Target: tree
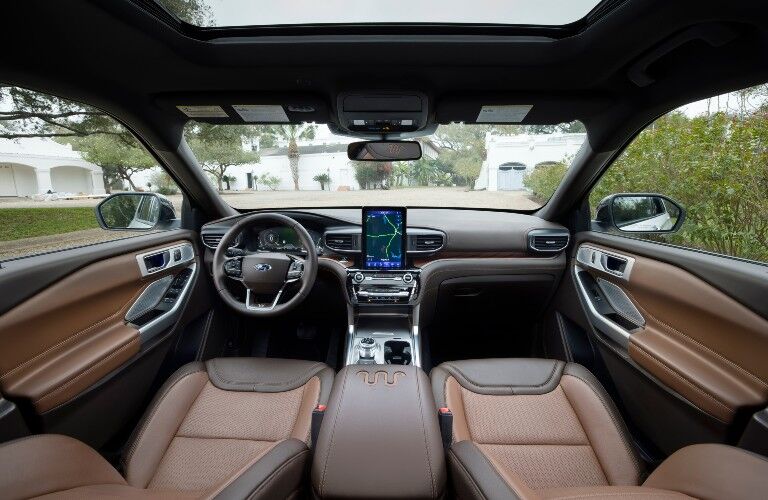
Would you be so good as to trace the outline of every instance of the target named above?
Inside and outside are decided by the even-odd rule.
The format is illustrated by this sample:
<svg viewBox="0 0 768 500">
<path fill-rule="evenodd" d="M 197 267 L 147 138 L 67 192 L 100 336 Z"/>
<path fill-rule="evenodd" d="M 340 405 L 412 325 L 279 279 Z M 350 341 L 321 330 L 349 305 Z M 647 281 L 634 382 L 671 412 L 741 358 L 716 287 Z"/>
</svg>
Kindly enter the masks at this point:
<svg viewBox="0 0 768 500">
<path fill-rule="evenodd" d="M 534 170 L 526 175 L 523 180 L 523 185 L 530 190 L 537 199 L 542 203 L 547 201 L 552 195 L 561 182 L 565 175 L 567 170 L 568 161 L 559 162 L 537 165 Z"/>
<path fill-rule="evenodd" d="M 192 126 L 186 129 L 187 140 L 203 170 L 211 175 L 216 183 L 219 191 L 223 191 L 223 182 L 228 168 L 232 166 L 259 162 L 259 155 L 255 152 L 243 149 L 243 142 L 259 134 L 255 127 L 246 125 L 219 125 L 195 122 Z"/>
<path fill-rule="evenodd" d="M 100 166 L 104 173 L 107 187 L 115 184 L 110 179 L 117 179 L 121 182 L 127 182 L 131 190 L 137 191 L 137 187 L 131 177 L 138 172 L 155 166 L 156 162 L 132 136 L 129 140 L 116 139 L 113 135 L 96 134 L 82 137 L 73 137 L 57 138 L 58 141 L 70 144 L 74 150 L 79 151 L 85 160 Z M 115 123 L 114 128 L 119 127 Z"/>
<path fill-rule="evenodd" d="M 441 171 L 437 165 L 437 161 L 426 157 L 423 157 L 418 160 L 412 162 L 410 166 L 410 177 L 416 181 L 421 186 L 428 186 L 431 180 L 435 180 Z"/>
<path fill-rule="evenodd" d="M 225 175 L 222 177 L 222 181 L 226 184 L 226 190 L 231 190 L 231 185 L 236 183 L 237 178 L 234 176 L 229 175 Z"/>
<path fill-rule="evenodd" d="M 270 189 L 270 190 L 275 191 L 279 185 L 281 181 L 279 177 L 271 175 L 269 172 L 265 172 L 265 173 L 258 177 L 257 182 L 264 185 Z"/>
<path fill-rule="evenodd" d="M 294 189 L 299 191 L 299 163 L 300 155 L 297 141 L 302 140 L 309 140 L 315 138 L 316 126 L 312 124 L 288 124 L 284 125 L 276 125 L 269 128 L 264 135 L 271 135 L 276 139 L 282 139 L 288 142 L 288 156 L 292 178 L 294 183 Z"/>
<path fill-rule="evenodd" d="M 393 167 L 391 162 L 353 162 L 355 170 L 355 177 L 361 189 L 375 189 L 378 187 L 385 188 L 387 179 L 392 175 Z"/>
<path fill-rule="evenodd" d="M 179 191 L 177 185 L 169 175 L 163 170 L 158 168 L 151 173 L 150 181 L 158 193 L 165 195 L 177 194 Z"/>
<path fill-rule="evenodd" d="M 665 115 L 643 131 L 606 172 L 590 194 L 590 205 L 594 208 L 604 196 L 621 192 L 656 192 L 669 196 L 681 204 L 687 211 L 686 221 L 678 233 L 657 237 L 667 242 L 755 260 L 768 261 L 768 140 L 768 108 L 765 102 L 754 110 L 740 104 L 726 112 L 718 111 L 691 118 L 678 111 Z"/>
<path fill-rule="evenodd" d="M 317 175 L 313 177 L 313 180 L 320 183 L 321 187 L 321 191 L 325 189 L 325 185 L 328 184 L 330 190 L 330 184 L 331 180 L 329 174 L 325 173 L 322 173 Z"/>
</svg>

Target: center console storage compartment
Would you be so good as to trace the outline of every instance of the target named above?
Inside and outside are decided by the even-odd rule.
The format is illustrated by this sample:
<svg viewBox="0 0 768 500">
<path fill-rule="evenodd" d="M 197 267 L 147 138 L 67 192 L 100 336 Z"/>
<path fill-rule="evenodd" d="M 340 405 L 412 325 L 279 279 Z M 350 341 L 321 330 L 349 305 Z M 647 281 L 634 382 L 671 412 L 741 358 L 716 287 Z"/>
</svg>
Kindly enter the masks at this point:
<svg viewBox="0 0 768 500">
<path fill-rule="evenodd" d="M 398 498 L 427 499 L 440 498 L 444 493 L 446 477 L 444 454 L 435 403 L 427 376 L 420 368 L 412 365 L 348 365 L 337 374 L 315 447 L 312 468 L 312 487 L 318 498 Z"/>
</svg>

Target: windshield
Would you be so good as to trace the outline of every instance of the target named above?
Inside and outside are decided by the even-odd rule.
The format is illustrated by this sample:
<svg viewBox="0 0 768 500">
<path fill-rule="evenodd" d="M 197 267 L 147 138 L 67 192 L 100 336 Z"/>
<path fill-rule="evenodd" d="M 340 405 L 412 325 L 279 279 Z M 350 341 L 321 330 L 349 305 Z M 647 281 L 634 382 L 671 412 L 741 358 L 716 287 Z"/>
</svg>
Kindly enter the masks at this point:
<svg viewBox="0 0 768 500">
<path fill-rule="evenodd" d="M 386 2 L 379 0 L 299 0 L 289 1 L 217 0 L 159 0 L 160 4 L 183 21 L 194 25 L 222 27 L 230 26 L 371 23 L 465 23 L 476 24 L 561 25 L 574 22 L 584 17 L 598 4 L 600 0 L 476 0 L 472 2 L 452 0 L 424 0 L 417 2 L 402 0 L 390 0 Z"/>
<path fill-rule="evenodd" d="M 351 162 L 347 156 L 347 144 L 358 139 L 332 134 L 326 125 L 215 125 L 192 122 L 185 130 L 186 139 L 210 181 L 228 203 L 236 209 L 333 207 L 376 205 L 392 205 L 414 207 L 478 208 L 527 211 L 537 209 L 547 202 L 563 178 L 571 161 L 585 140 L 586 134 L 580 122 L 556 125 L 476 125 L 454 124 L 440 126 L 434 135 L 420 138 L 423 154 L 420 160 L 403 162 Z"/>
</svg>

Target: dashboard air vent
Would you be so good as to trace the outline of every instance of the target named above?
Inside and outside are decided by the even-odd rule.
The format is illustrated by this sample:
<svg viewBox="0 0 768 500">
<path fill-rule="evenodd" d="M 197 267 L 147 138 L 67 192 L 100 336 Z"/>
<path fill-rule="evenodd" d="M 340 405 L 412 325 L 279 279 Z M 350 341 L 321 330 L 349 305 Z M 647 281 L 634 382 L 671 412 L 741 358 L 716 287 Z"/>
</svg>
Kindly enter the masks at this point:
<svg viewBox="0 0 768 500">
<path fill-rule="evenodd" d="M 559 252 L 565 249 L 569 242 L 570 236 L 567 232 L 560 230 L 532 230 L 528 236 L 530 249 L 537 252 Z"/>
<path fill-rule="evenodd" d="M 439 249 L 443 246 L 443 235 L 416 235 L 415 240 L 415 251 L 435 251 Z"/>
<path fill-rule="evenodd" d="M 223 234 L 211 233 L 207 233 L 202 235 L 202 239 L 205 246 L 214 249 L 216 248 L 223 237 Z"/>
<path fill-rule="evenodd" d="M 355 251 L 357 248 L 357 239 L 354 234 L 349 234 L 327 233 L 325 236 L 325 246 L 333 250 L 340 251 Z"/>
</svg>

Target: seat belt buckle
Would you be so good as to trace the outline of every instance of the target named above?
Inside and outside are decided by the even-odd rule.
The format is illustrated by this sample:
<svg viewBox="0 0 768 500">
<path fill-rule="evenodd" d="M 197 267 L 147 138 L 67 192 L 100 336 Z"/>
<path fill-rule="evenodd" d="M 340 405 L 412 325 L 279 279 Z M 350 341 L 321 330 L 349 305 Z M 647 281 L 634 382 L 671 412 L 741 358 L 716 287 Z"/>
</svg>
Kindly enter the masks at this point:
<svg viewBox="0 0 768 500">
<path fill-rule="evenodd" d="M 453 438 L 452 433 L 453 415 L 449 408 L 445 407 L 439 408 L 438 415 L 439 424 L 443 445 L 445 450 L 449 449 L 452 443 Z"/>
<path fill-rule="evenodd" d="M 311 424 L 311 447 L 315 447 L 319 434 L 319 433 L 327 405 L 317 405 L 312 413 Z"/>
</svg>

